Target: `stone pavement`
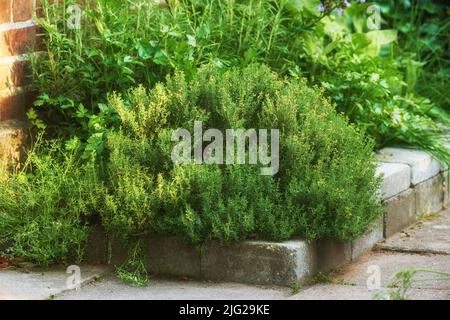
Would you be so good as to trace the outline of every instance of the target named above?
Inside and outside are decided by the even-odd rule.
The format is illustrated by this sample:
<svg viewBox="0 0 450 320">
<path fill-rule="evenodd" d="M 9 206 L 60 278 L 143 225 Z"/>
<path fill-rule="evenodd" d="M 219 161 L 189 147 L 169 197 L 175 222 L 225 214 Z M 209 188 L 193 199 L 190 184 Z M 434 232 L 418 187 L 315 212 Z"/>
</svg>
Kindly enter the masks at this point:
<svg viewBox="0 0 450 320">
<path fill-rule="evenodd" d="M 0 299 L 59 299 L 63 300 L 84 299 L 104 299 L 108 300 L 125 299 L 154 299 L 169 300 L 173 299 L 192 300 L 202 299 L 241 300 L 277 299 L 312 300 L 328 299 L 335 300 L 363 300 L 372 299 L 379 290 L 368 290 L 367 283 L 374 270 L 380 272 L 381 291 L 389 292 L 388 285 L 394 274 L 404 269 L 430 269 L 436 271 L 450 272 L 450 210 L 446 210 L 437 215 L 421 219 L 413 226 L 378 245 L 377 249 L 361 257 L 356 261 L 323 279 L 327 282 L 301 288 L 289 288 L 245 285 L 241 284 L 204 282 L 181 279 L 153 279 L 147 288 L 137 288 L 118 282 L 108 268 L 81 266 L 83 285 L 80 290 L 67 290 L 66 281 L 70 275 L 63 270 L 23 272 L 19 270 L 13 271 L 0 271 Z M 450 280 L 429 280 L 430 275 L 420 274 L 418 280 L 408 292 L 408 298 L 415 300 L 427 299 L 438 300 L 450 300 Z"/>
</svg>

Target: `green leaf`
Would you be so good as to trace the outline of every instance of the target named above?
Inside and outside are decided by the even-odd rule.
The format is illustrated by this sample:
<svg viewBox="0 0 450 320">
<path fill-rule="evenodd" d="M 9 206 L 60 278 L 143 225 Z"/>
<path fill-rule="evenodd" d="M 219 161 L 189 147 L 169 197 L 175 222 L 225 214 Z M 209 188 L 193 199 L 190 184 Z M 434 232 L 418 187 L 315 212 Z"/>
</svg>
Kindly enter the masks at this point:
<svg viewBox="0 0 450 320">
<path fill-rule="evenodd" d="M 154 62 L 155 63 L 161 65 L 168 65 L 169 63 L 169 59 L 167 53 L 163 50 L 159 50 L 155 55 L 153 60 Z"/>
<path fill-rule="evenodd" d="M 397 30 L 375 30 L 367 33 L 366 32 L 366 36 L 379 46 L 386 45 L 391 43 L 397 41 L 398 34 Z"/>
<path fill-rule="evenodd" d="M 303 10 L 304 6 L 303 1 L 301 0 L 288 0 L 286 4 L 287 9 L 294 12 L 299 12 Z"/>
<path fill-rule="evenodd" d="M 302 0 L 303 5 L 305 8 L 307 10 L 312 14 L 316 16 L 318 16 L 322 13 L 319 12 L 319 6 L 321 5 L 321 1 L 319 0 Z"/>
<path fill-rule="evenodd" d="M 138 52 L 139 57 L 145 60 L 151 59 L 157 50 L 157 46 L 152 42 L 144 42 L 142 41 L 138 43 L 135 46 Z"/>
</svg>

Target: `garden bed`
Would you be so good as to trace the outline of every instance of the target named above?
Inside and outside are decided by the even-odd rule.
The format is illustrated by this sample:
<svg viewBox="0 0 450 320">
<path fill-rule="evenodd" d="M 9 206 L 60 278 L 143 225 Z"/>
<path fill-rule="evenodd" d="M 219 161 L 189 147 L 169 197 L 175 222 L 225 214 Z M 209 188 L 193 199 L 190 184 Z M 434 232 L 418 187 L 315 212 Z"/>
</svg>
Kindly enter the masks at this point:
<svg viewBox="0 0 450 320">
<path fill-rule="evenodd" d="M 438 5 L 413 9 L 422 13 L 409 17 L 403 8 L 389 3 L 389 14 L 403 12 L 402 20 L 415 23 L 405 35 L 396 18 L 387 14 L 383 27 L 370 24 L 373 5 L 364 1 L 324 0 L 297 5 L 295 1 L 169 1 L 163 8 L 146 0 L 135 0 L 133 4 L 117 0 L 64 1 L 63 6 L 53 1 L 40 1 L 39 16 L 34 17 L 41 40 L 35 50 L 45 50 L 30 56 L 31 87 L 37 98 L 26 110 L 36 140 L 25 158 L 22 145 L 28 134 L 21 123 L 5 122 L 0 129 L 0 157 L 15 163 L 7 167 L 0 161 L 0 246 L 6 246 L 0 254 L 27 259 L 41 266 L 83 258 L 86 240 L 90 234 L 87 258 L 115 264 L 118 277 L 133 284 L 146 285 L 150 273 L 220 280 L 289 285 L 306 281 L 313 273 L 338 268 L 426 214 L 439 211 L 448 196 L 448 176 L 437 162 L 450 164 L 447 133 L 450 122 L 447 97 L 436 93 L 447 78 L 446 32 L 432 32 L 436 42 L 433 52 L 415 45 L 430 36 L 419 27 L 431 18 L 437 31 L 447 25 Z M 407 145 L 426 152 L 393 148 L 383 149 L 375 156 L 373 151 L 391 145 Z M 78 23 L 64 23 L 70 6 Z"/>
<path fill-rule="evenodd" d="M 145 244 L 148 270 L 151 274 L 175 277 L 183 277 L 208 280 L 288 286 L 306 284 L 316 272 L 327 272 L 337 269 L 354 260 L 373 248 L 378 243 L 407 227 L 423 216 L 439 212 L 449 205 L 448 190 L 448 170 L 440 165 L 437 161 L 424 152 L 410 149 L 388 148 L 380 151 L 378 156 L 381 162 L 378 167 L 378 174 L 384 174 L 384 179 L 380 191 L 380 197 L 384 207 L 384 215 L 373 224 L 366 233 L 352 241 L 324 240 L 311 241 L 298 239 L 282 242 L 246 241 L 224 246 L 219 241 L 209 241 L 200 246 L 188 245 L 174 237 L 160 236 L 147 237 Z M 93 228 L 88 241 L 87 258 L 90 262 L 100 261 L 108 263 L 108 240 L 102 228 Z M 126 259 L 128 250 L 112 240 L 112 264 L 122 264 Z"/>
</svg>

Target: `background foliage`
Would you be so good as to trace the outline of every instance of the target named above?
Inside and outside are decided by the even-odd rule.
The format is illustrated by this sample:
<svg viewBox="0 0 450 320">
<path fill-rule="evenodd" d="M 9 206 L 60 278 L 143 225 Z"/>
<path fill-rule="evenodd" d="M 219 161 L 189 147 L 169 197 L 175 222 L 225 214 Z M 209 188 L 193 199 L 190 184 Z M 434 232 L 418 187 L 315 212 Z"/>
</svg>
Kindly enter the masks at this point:
<svg viewBox="0 0 450 320">
<path fill-rule="evenodd" d="M 343 113 L 375 139 L 377 147 L 398 143 L 418 146 L 448 163 L 450 157 L 443 145 L 447 139 L 445 132 L 450 122 L 449 117 L 442 109 L 448 107 L 444 86 L 448 71 L 448 16 L 442 8 L 430 1 L 423 6 L 416 1 L 396 4 L 392 1 L 381 1 L 385 26 L 398 29 L 368 30 L 366 23 L 369 17 L 367 10 L 372 4 L 346 1 L 305 1 L 285 0 L 277 1 L 191 0 L 170 1 L 170 8 L 162 9 L 149 0 L 122 1 L 110 0 L 87 1 L 81 29 L 69 31 L 64 24 L 64 7 L 72 1 L 66 0 L 63 6 L 48 5 L 44 19 L 38 20 L 45 31 L 47 53 L 38 56 L 34 63 L 35 87 L 41 96 L 36 102 L 37 109 L 55 130 L 77 136 L 88 143 L 87 152 L 102 152 L 106 129 L 118 123 L 114 113 L 104 105 L 108 93 L 114 90 L 121 92 L 136 84 L 153 86 L 175 70 L 182 70 L 190 79 L 201 65 L 212 64 L 224 69 L 233 66 L 243 67 L 256 62 L 266 64 L 281 74 L 306 77 L 310 83 L 326 87 L 326 93 L 337 105 L 337 110 Z M 35 111 L 30 111 L 31 118 L 42 126 Z M 425 26 L 419 27 L 425 18 L 429 23 Z M 422 41 L 415 41 L 417 33 Z"/>
</svg>

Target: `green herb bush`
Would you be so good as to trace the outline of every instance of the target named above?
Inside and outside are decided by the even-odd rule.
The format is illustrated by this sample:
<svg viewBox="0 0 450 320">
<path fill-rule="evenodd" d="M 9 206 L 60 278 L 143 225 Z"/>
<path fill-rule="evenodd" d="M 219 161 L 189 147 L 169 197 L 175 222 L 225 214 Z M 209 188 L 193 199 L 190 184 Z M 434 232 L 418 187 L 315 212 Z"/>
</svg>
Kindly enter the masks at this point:
<svg viewBox="0 0 450 320">
<path fill-rule="evenodd" d="M 121 121 L 120 129 L 109 135 L 107 145 L 110 155 L 106 170 L 109 192 L 100 216 L 108 230 L 126 239 L 149 233 L 178 235 L 190 242 L 197 243 L 210 239 L 218 239 L 227 242 L 251 238 L 283 240 L 298 236 L 314 239 L 325 238 L 351 239 L 361 234 L 381 211 L 376 195 L 379 181 L 375 176 L 375 164 L 372 153 L 373 144 L 358 130 L 335 112 L 334 108 L 322 95 L 320 90 L 309 88 L 303 79 L 290 80 L 281 78 L 264 66 L 252 65 L 242 70 L 236 69 L 225 72 L 211 66 L 201 68 L 191 81 L 179 72 L 149 91 L 141 86 L 131 90 L 125 95 L 110 95 L 109 104 L 119 114 Z M 258 165 L 219 165 L 173 164 L 170 157 L 174 144 L 171 140 L 171 132 L 179 127 L 193 131 L 194 120 L 202 120 L 204 128 L 216 128 L 222 131 L 235 128 L 280 129 L 280 171 L 274 176 L 261 176 Z"/>
</svg>

